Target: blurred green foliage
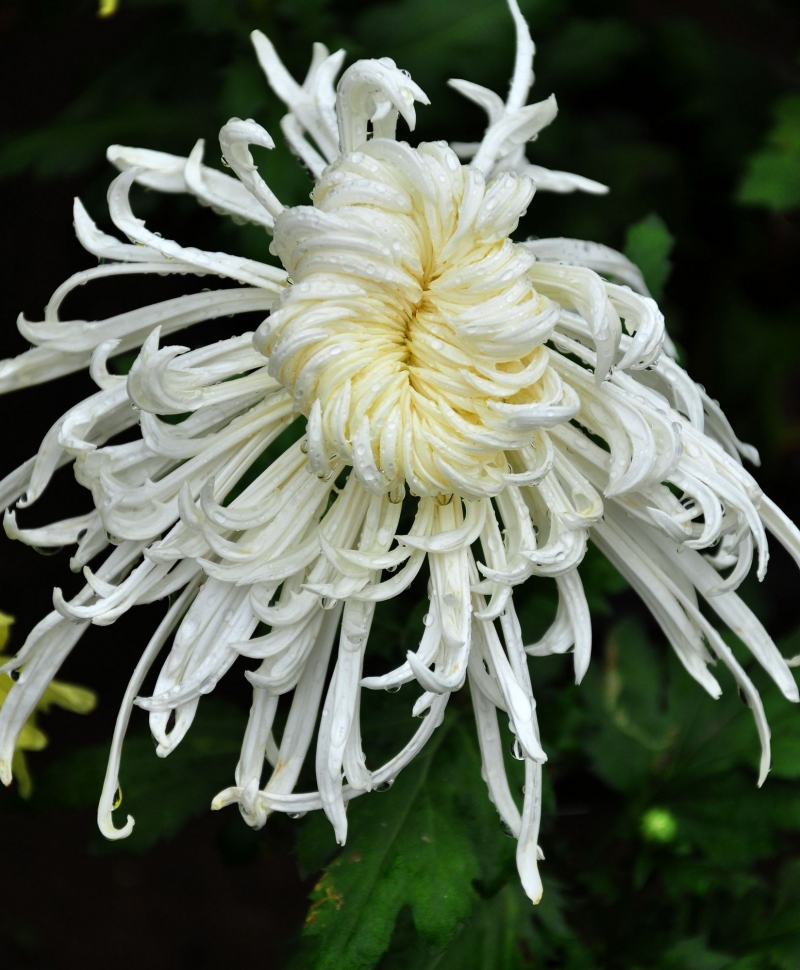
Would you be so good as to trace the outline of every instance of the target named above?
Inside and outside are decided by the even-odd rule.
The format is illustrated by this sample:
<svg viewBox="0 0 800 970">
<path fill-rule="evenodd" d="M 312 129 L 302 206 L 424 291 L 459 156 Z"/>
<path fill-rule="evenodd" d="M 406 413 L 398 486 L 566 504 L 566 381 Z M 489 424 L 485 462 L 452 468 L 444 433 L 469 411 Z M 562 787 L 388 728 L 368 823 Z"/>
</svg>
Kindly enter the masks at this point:
<svg viewBox="0 0 800 970">
<path fill-rule="evenodd" d="M 651 294 L 657 301 L 661 300 L 663 289 L 671 270 L 670 254 L 674 245 L 674 240 L 662 219 L 656 213 L 652 213 L 630 227 L 626 235 L 624 254 L 636 264 L 641 270 Z"/>
<path fill-rule="evenodd" d="M 115 824 L 121 827 L 129 813 L 135 820 L 133 832 L 122 844 L 126 852 L 140 853 L 149 850 L 161 840 L 171 838 L 194 817 L 209 809 L 209 794 L 225 787 L 238 756 L 246 719 L 243 711 L 212 699 L 204 708 L 194 725 L 191 734 L 166 762 L 156 757 L 152 740 L 147 734 L 134 735 L 126 740 L 124 778 L 121 782 Z M 70 809 L 95 806 L 102 786 L 109 752 L 107 743 L 77 749 L 52 765 L 40 775 L 36 802 L 39 809 Z M 120 843 L 106 841 L 98 832 L 92 839 L 92 850 L 98 852 L 115 852 Z"/>
<path fill-rule="evenodd" d="M 349 844 L 340 850 L 321 812 L 296 821 L 298 865 L 304 875 L 316 874 L 303 933 L 286 965 L 292 970 L 438 968 L 481 970 L 551 966 L 571 970 L 700 970 L 710 967 L 744 970 L 796 970 L 800 965 L 800 863 L 788 850 L 800 835 L 800 720 L 764 677 L 759 682 L 777 739 L 771 780 L 760 791 L 755 784 L 758 753 L 752 717 L 723 671 L 724 695 L 716 702 L 702 692 L 673 657 L 650 640 L 635 620 L 612 626 L 582 687 L 569 686 L 569 658 L 538 659 L 531 667 L 548 752 L 543 829 L 545 896 L 534 909 L 519 888 L 513 839 L 507 838 L 481 779 L 479 754 L 466 691 L 452 699 L 447 717 L 428 746 L 389 790 L 358 798 L 349 806 Z M 192 731 L 166 763 L 155 758 L 149 737 L 135 731 L 126 743 L 121 778 L 125 796 L 118 812 L 136 817 L 134 834 L 124 842 L 91 841 L 95 853 L 141 853 L 176 835 L 191 818 L 207 809 L 210 794 L 227 784 L 243 730 L 243 711 L 212 699 L 204 701 Z M 65 810 L 95 803 L 102 779 L 107 748 L 95 745 L 72 753 L 39 774 L 33 808 Z M 409 734 L 409 697 L 375 694 L 365 712 L 364 733 L 376 762 L 389 755 Z M 508 754 L 507 765 L 513 792 L 521 799 L 522 767 Z M 414 637 L 419 617 L 408 617 L 406 636 Z M 798 649 L 796 639 L 780 644 L 787 655 Z M 393 622 L 400 627 L 400 608 L 393 606 Z"/>
<path fill-rule="evenodd" d="M 420 941 L 442 949 L 450 943 L 462 923 L 470 914 L 477 895 L 473 883 L 495 877 L 503 847 L 499 838 L 485 838 L 487 831 L 495 834 L 497 818 L 487 799 L 478 800 L 471 796 L 481 770 L 476 737 L 466 726 L 450 716 L 408 771 L 403 771 L 392 788 L 392 799 L 363 798 L 350 809 L 352 835 L 344 852 L 327 865 L 312 894 L 312 905 L 305 923 L 305 934 L 320 941 L 314 965 L 324 970 L 342 967 L 373 967 L 388 948 L 399 913 L 407 906 Z M 326 860 L 308 848 L 332 842 L 326 820 L 316 817 L 307 827 L 299 846 L 301 862 L 312 871 Z M 397 725 L 399 737 L 407 727 L 407 722 Z"/>
<path fill-rule="evenodd" d="M 760 681 L 774 734 L 774 768 L 764 789 L 756 790 L 756 742 L 749 712 L 725 674 L 722 700 L 705 697 L 650 628 L 631 618 L 636 608 L 620 577 L 594 552 L 581 569 L 596 623 L 597 655 L 582 687 L 572 686 L 569 657 L 531 662 L 548 761 L 543 832 L 545 897 L 534 911 L 518 886 L 513 849 L 485 792 L 466 693 L 456 696 L 434 742 L 387 792 L 355 799 L 349 811 L 350 842 L 340 851 L 320 814 L 296 821 L 298 863 L 312 885 L 308 918 L 286 961 L 293 969 L 468 970 L 800 970 L 800 718 L 770 685 Z M 612 186 L 610 197 L 537 196 L 521 234 L 589 238 L 623 249 L 643 270 L 688 358 L 692 373 L 720 398 L 738 430 L 766 448 L 765 480 L 790 503 L 800 435 L 798 288 L 788 283 L 799 240 L 800 105 L 792 9 L 774 0 L 660 6 L 627 0 L 531 0 L 521 3 L 538 43 L 536 97 L 558 94 L 562 114 L 528 152 L 535 162 L 588 175 Z M 481 131 L 481 113 L 444 86 L 448 77 L 465 77 L 504 93 L 513 60 L 512 26 L 502 0 L 463 0 L 458 5 L 420 0 L 123 0 L 114 16 L 97 20 L 97 0 L 53 0 L 20 8 L 21 29 L 37 40 L 64 32 L 83 47 L 73 57 L 70 95 L 49 115 L 5 125 L 0 177 L 10 185 L 78 179 L 92 214 L 102 224 L 106 144 L 124 142 L 187 155 L 198 136 L 206 139 L 208 164 L 216 164 L 215 132 L 230 116 L 255 117 L 277 136 L 282 110 L 258 71 L 247 36 L 256 26 L 270 34 L 295 77 L 304 75 L 313 40 L 346 47 L 352 56 L 393 56 L 431 96 L 414 137 L 470 140 Z M 125 746 L 121 816 L 129 809 L 138 823 L 128 842 L 103 844 L 108 853 L 144 852 L 177 835 L 230 780 L 241 738 L 243 710 L 205 699 L 196 725 L 167 763 L 156 759 L 149 737 L 134 730 Z M 186 199 L 167 200 L 156 210 L 155 194 L 141 193 L 141 213 L 190 243 L 267 259 L 267 239 L 258 230 L 196 216 Z M 102 779 L 106 747 L 91 745 L 62 758 L 38 776 L 33 808 L 72 810 L 95 802 Z M 421 629 L 423 587 L 379 612 L 370 645 L 370 662 L 380 666 L 403 655 Z M 394 753 L 409 734 L 408 698 L 373 697 L 364 715 L 368 758 Z M 257 158 L 271 187 L 289 205 L 306 201 L 310 185 L 301 166 L 282 146 Z M 541 581 L 516 595 L 528 638 L 540 636 L 556 608 L 552 588 Z M 758 598 L 759 613 L 787 631 L 797 622 L 794 578 L 775 599 Z M 515 793 L 520 794 L 519 764 L 508 758 Z"/>
<path fill-rule="evenodd" d="M 778 100 L 774 107 L 775 122 L 767 137 L 767 145 L 751 157 L 746 174 L 739 188 L 738 199 L 744 203 L 761 204 L 778 211 L 790 210 L 800 206 L 800 95 L 790 95 Z"/>
</svg>

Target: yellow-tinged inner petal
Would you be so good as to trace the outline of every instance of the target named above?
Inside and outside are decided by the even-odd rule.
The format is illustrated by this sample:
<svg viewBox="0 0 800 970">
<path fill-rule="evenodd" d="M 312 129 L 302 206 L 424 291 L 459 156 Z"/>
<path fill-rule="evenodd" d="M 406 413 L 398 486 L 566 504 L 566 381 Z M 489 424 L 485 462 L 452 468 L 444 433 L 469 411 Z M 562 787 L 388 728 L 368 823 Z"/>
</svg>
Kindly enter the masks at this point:
<svg viewBox="0 0 800 970">
<path fill-rule="evenodd" d="M 455 492 L 477 498 L 502 490 L 509 467 L 506 453 L 529 446 L 532 430 L 570 418 L 577 406 L 574 394 L 548 365 L 549 355 L 544 344 L 556 322 L 558 307 L 536 291 L 528 274 L 534 257 L 509 239 L 532 196 L 534 187 L 528 178 L 505 173 L 486 184 L 481 174 L 460 164 L 454 152 L 444 143 L 423 144 L 417 149 L 379 137 L 333 163 L 322 174 L 313 193 L 314 205 L 286 209 L 276 220 L 273 250 L 280 256 L 292 281 L 272 315 L 259 329 L 255 345 L 270 358 L 270 372 L 291 391 L 299 409 L 309 417 L 308 448 L 312 469 L 323 475 L 338 457 L 353 465 L 360 482 L 371 491 L 386 492 L 405 482 L 418 496 Z"/>
</svg>

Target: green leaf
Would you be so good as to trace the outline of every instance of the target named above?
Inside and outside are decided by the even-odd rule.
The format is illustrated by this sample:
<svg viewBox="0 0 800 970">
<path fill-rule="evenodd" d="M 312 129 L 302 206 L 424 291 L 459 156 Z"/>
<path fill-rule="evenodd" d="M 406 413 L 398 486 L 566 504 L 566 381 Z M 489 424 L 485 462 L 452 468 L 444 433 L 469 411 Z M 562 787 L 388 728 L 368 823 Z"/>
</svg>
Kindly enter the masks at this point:
<svg viewBox="0 0 800 970">
<path fill-rule="evenodd" d="M 587 701 L 596 712 L 597 726 L 586 740 L 586 747 L 592 758 L 593 770 L 611 787 L 622 792 L 633 792 L 646 784 L 658 759 L 666 753 L 673 738 L 670 719 L 664 716 L 664 679 L 658 655 L 637 624 L 630 621 L 613 628 L 606 641 L 602 671 L 599 664 L 592 666 L 583 685 Z"/>
<path fill-rule="evenodd" d="M 374 967 L 389 946 L 400 911 L 407 907 L 422 943 L 438 948 L 447 946 L 470 913 L 478 896 L 472 884 L 495 868 L 498 856 L 510 857 L 510 841 L 500 835 L 498 820 L 480 780 L 475 737 L 449 715 L 422 753 L 399 776 L 390 793 L 363 796 L 352 803 L 349 811 L 350 835 L 346 849 L 326 868 L 313 890 L 304 933 L 318 942 L 307 965 L 315 970 L 364 970 Z M 306 835 L 301 837 L 300 857 L 307 862 L 321 851 L 319 831 L 311 827 L 311 848 Z"/>
<path fill-rule="evenodd" d="M 774 109 L 775 123 L 768 136 L 766 146 L 750 157 L 746 172 L 738 189 L 737 198 L 740 203 L 763 205 L 776 211 L 786 211 L 800 206 L 800 95 L 788 95 L 778 100 Z"/>
<path fill-rule="evenodd" d="M 473 917 L 460 933 L 455 941 L 440 958 L 436 958 L 429 963 L 430 970 L 512 970 L 537 966 L 534 955 L 537 951 L 530 902 L 518 886 L 512 883 L 504 887 L 493 899 L 481 901 Z"/>
<path fill-rule="evenodd" d="M 656 871 L 674 887 L 676 878 L 685 892 L 701 896 L 727 879 L 726 891 L 746 891 L 753 886 L 745 867 L 778 851 L 782 832 L 796 830 L 800 816 L 800 790 L 772 778 L 760 791 L 756 786 L 757 741 L 750 711 L 740 702 L 732 680 L 725 670 L 715 669 L 724 693 L 715 701 L 700 690 L 665 645 L 657 650 L 633 622 L 615 627 L 606 641 L 603 669 L 592 668 L 583 687 L 589 708 L 583 732 L 584 750 L 590 754 L 593 771 L 610 787 L 626 797 L 627 811 L 618 815 L 616 833 L 630 841 L 637 833 L 642 842 L 634 868 L 634 881 L 643 884 Z M 761 688 L 768 714 L 774 712 L 776 746 L 786 759 L 796 747 L 796 713 L 771 684 Z M 655 842 L 643 820 L 670 818 L 671 838 L 662 840 L 658 865 L 648 854 Z M 751 657 L 744 661 L 758 680 L 764 679 Z M 792 776 L 792 766 L 783 764 L 781 774 Z M 665 854 L 673 854 L 674 868 Z M 691 853 L 693 860 L 677 858 Z"/>
<path fill-rule="evenodd" d="M 122 823 L 127 813 L 137 820 L 130 838 L 116 842 L 107 842 L 98 836 L 92 847 L 97 851 L 119 851 L 144 852 L 160 840 L 174 837 L 191 818 L 208 811 L 212 797 L 229 783 L 239 754 L 246 718 L 242 711 L 215 700 L 204 700 L 189 734 L 166 760 L 156 756 L 151 738 L 143 734 L 132 735 L 125 741 L 120 777 L 123 800 L 117 812 Z M 42 773 L 34 804 L 42 808 L 78 808 L 96 804 L 101 790 L 108 754 L 108 745 L 97 745 L 77 750 Z"/>
<path fill-rule="evenodd" d="M 701 937 L 695 937 L 682 941 L 670 949 L 664 956 L 661 966 L 663 970 L 721 970 L 731 965 L 731 958 L 726 955 L 710 950 Z"/>
<path fill-rule="evenodd" d="M 662 218 L 652 213 L 629 227 L 626 237 L 624 252 L 627 257 L 638 266 L 652 295 L 657 301 L 661 299 L 663 289 L 670 274 L 672 264 L 669 258 L 674 245 L 674 239 Z"/>
<path fill-rule="evenodd" d="M 762 693 L 766 716 L 772 732 L 771 748 L 772 758 L 769 778 L 793 780 L 800 778 L 800 721 L 796 707 L 788 703 L 774 685 L 770 684 Z M 785 638 L 778 643 L 779 650 L 784 657 L 790 658 L 800 653 L 800 632 L 792 636 Z M 755 767 L 757 759 L 757 752 L 754 748 L 752 762 Z"/>
<path fill-rule="evenodd" d="M 760 921 L 756 928 L 755 935 L 761 948 L 769 953 L 779 970 L 796 970 L 800 965 L 800 887 L 800 867 L 796 861 L 789 861 L 781 870 L 778 880 L 778 890 L 776 906 L 769 919 Z"/>
</svg>

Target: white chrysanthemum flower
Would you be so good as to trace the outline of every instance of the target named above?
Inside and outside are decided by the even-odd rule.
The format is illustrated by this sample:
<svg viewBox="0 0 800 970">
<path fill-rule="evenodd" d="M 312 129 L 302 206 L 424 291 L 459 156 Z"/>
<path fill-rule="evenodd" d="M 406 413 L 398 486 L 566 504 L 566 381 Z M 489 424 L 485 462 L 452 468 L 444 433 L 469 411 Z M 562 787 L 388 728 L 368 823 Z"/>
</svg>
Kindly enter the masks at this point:
<svg viewBox="0 0 800 970">
<path fill-rule="evenodd" d="M 427 97 L 390 59 L 358 61 L 332 86 L 345 56 L 316 45 L 307 79 L 298 86 L 261 33 L 252 37 L 269 82 L 288 107 L 282 132 L 314 176 L 313 204 L 285 209 L 259 176 L 248 146 L 273 147 L 271 137 L 253 121 L 231 120 L 221 131 L 222 151 L 237 179 L 203 166 L 201 142 L 187 158 L 113 146 L 108 156 L 121 171 L 109 190 L 110 214 L 126 242 L 99 231 L 78 201 L 74 218 L 80 242 L 103 263 L 71 278 L 56 291 L 41 323 L 18 324 L 35 348 L 0 365 L 2 391 L 33 385 L 88 366 L 100 390 L 58 419 L 35 456 L 0 485 L 3 506 L 33 504 L 57 468 L 75 459 L 75 476 L 93 493 L 94 511 L 44 528 L 21 529 L 12 510 L 4 521 L 8 535 L 38 547 L 78 543 L 72 566 L 88 583 L 70 602 L 56 589 L 54 607 L 5 670 L 23 668 L 0 713 L 0 772 L 7 783 L 16 736 L 87 624 L 110 625 L 136 604 L 176 597 L 133 674 L 120 711 L 98 818 L 109 839 L 129 835 L 134 820 L 117 829 L 112 820 L 122 741 L 134 703 L 147 710 L 160 756 L 174 749 L 191 725 L 198 704 L 240 655 L 262 661 L 248 676 L 255 694 L 233 787 L 217 795 L 214 808 L 236 802 L 250 825 L 262 826 L 270 813 L 324 809 L 344 843 L 347 800 L 392 781 L 436 731 L 451 693 L 469 680 L 489 795 L 517 840 L 520 877 L 532 900 L 541 895 L 537 858 L 543 760 L 526 657 L 573 651 L 577 681 L 590 661 L 591 623 L 578 569 L 590 538 L 638 591 L 689 673 L 714 697 L 721 689 L 707 666 L 717 657 L 731 670 L 754 713 L 763 745 L 760 781 L 767 773 L 769 733 L 758 692 L 700 606 L 701 599 L 740 637 L 790 700 L 799 698 L 790 670 L 762 626 L 734 591 L 757 553 L 759 578 L 767 567 L 767 529 L 800 561 L 800 534 L 741 466 L 757 454 L 737 440 L 720 409 L 677 365 L 658 309 L 630 261 L 602 245 L 562 239 L 515 242 L 510 238 L 536 189 L 604 191 L 596 182 L 529 164 L 524 148 L 557 113 L 554 99 L 526 106 L 534 47 L 515 1 L 510 0 L 519 47 L 508 99 L 463 80 L 451 84 L 486 110 L 490 123 L 479 145 L 408 144 L 396 138 L 398 115 L 414 129 L 414 103 Z M 217 211 L 265 227 L 285 269 L 180 245 L 148 230 L 130 209 L 133 183 L 168 192 L 188 192 Z M 188 295 L 93 323 L 59 319 L 61 302 L 76 286 L 100 278 L 136 273 L 213 273 L 243 285 Z M 430 606 L 418 648 L 384 676 L 361 677 L 375 605 L 404 591 L 428 561 Z M 375 771 L 366 768 L 359 723 L 361 689 L 393 689 L 411 681 L 422 687 L 412 712 L 429 714 L 403 750 Z M 523 644 L 511 591 L 534 575 L 555 578 L 561 599 L 555 623 L 539 643 Z M 160 341 L 193 323 L 254 311 L 269 314 L 258 330 L 191 351 Z M 299 414 L 307 417 L 307 433 L 230 501 L 230 493 L 267 447 Z M 505 774 L 497 710 L 507 715 L 526 774 L 523 811 L 518 811 Z M 294 793 L 322 708 L 315 759 L 318 791 Z M 108 356 L 142 347 L 127 379 L 107 372 Z M 172 637 L 152 697 L 139 695 L 149 668 Z M 272 733 L 279 697 L 294 692 L 280 741 Z M 137 424 L 142 437 L 125 445 L 106 442 Z M 398 533 L 402 507 L 414 510 L 409 532 Z M 111 544 L 112 552 L 96 569 L 87 566 Z M 159 417 L 190 412 L 179 424 Z"/>
</svg>

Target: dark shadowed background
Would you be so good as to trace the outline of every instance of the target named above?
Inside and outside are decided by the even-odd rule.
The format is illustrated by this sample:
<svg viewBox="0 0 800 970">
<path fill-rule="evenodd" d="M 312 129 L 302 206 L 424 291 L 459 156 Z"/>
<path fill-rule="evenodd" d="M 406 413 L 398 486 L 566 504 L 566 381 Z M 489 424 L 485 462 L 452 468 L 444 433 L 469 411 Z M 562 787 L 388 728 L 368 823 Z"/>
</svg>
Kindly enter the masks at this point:
<svg viewBox="0 0 800 970">
<path fill-rule="evenodd" d="M 357 800 L 350 811 L 351 841 L 340 856 L 320 819 L 272 818 L 263 832 L 251 833 L 232 808 L 213 816 L 206 806 L 231 780 L 248 705 L 247 683 L 235 669 L 213 694 L 184 744 L 164 763 L 155 757 L 142 714 L 134 719 L 121 774 L 124 802 L 138 823 L 129 843 L 105 843 L 95 829 L 94 808 L 118 703 L 140 652 L 164 607 L 139 608 L 109 628 L 91 630 L 60 676 L 95 690 L 99 707 L 85 717 L 57 710 L 39 719 L 51 744 L 29 757 L 34 793 L 0 792 L 3 891 L 0 906 L 0 964 L 7 968 L 95 966 L 160 970 L 224 965 L 305 968 L 560 968 L 576 970 L 800 970 L 800 716 L 755 673 L 773 723 L 775 767 L 763 790 L 755 789 L 755 731 L 728 678 L 724 699 L 713 703 L 684 673 L 624 582 L 595 555 L 583 571 L 595 614 L 595 660 L 582 688 L 571 685 L 569 658 L 536 659 L 531 665 L 549 761 L 543 829 L 545 900 L 535 913 L 517 888 L 511 840 L 504 837 L 480 776 L 468 704 L 456 698 L 442 741 L 389 792 Z M 558 96 L 561 114 L 528 153 L 532 161 L 608 183 L 609 196 L 538 194 L 519 233 L 594 239 L 639 259 L 692 376 L 719 399 L 740 436 L 762 452 L 758 481 L 796 521 L 800 519 L 800 77 L 797 5 L 775 0 L 520 0 L 537 44 L 535 97 Z M 36 320 L 54 288 L 73 272 L 93 264 L 72 236 L 71 199 L 79 194 L 98 224 L 110 231 L 103 198 L 113 172 L 103 158 L 107 144 L 123 143 L 187 155 L 198 137 L 206 138 L 208 164 L 217 164 L 217 131 L 232 116 L 255 117 L 279 140 L 282 107 L 261 76 L 247 36 L 254 27 L 266 31 L 297 78 L 305 73 L 313 40 L 358 56 L 392 56 L 431 97 L 412 139 L 476 139 L 483 117 L 444 83 L 461 76 L 505 93 L 513 62 L 513 26 L 502 0 L 280 0 L 122 0 L 115 15 L 99 19 L 93 0 L 0 0 L 0 210 L 3 216 L 2 357 L 26 349 L 13 324 L 19 311 Z M 2 540 L 0 609 L 16 617 L 11 651 L 51 606 L 52 586 L 77 591 L 66 551 L 47 558 Z M 258 230 L 224 221 L 186 199 L 138 192 L 134 205 L 151 227 L 186 244 L 268 259 L 267 240 Z M 88 376 L 78 375 L 2 399 L 2 475 L 32 455 L 55 418 L 92 389 Z M 800 653 L 797 571 L 777 547 L 765 585 L 748 580 L 743 593 L 787 653 Z M 93 320 L 205 285 L 193 278 L 100 282 L 69 298 L 73 317 Z M 402 658 L 420 625 L 424 587 L 383 612 L 370 662 L 381 668 Z M 381 698 L 365 712 L 367 756 L 395 750 L 408 733 L 408 696 Z M 266 179 L 285 204 L 304 202 L 311 186 L 288 150 L 258 155 Z M 22 523 L 33 524 L 87 509 L 87 499 L 67 468 Z M 554 593 L 543 580 L 519 593 L 526 634 L 537 636 L 553 614 Z M 440 832 L 438 855 L 417 860 L 419 826 Z M 191 343 L 225 331 L 224 321 L 186 336 Z"/>
</svg>

